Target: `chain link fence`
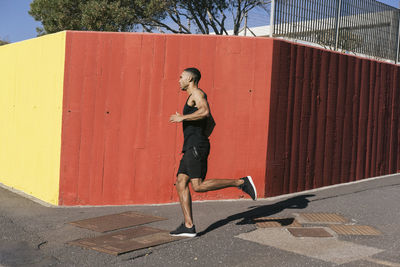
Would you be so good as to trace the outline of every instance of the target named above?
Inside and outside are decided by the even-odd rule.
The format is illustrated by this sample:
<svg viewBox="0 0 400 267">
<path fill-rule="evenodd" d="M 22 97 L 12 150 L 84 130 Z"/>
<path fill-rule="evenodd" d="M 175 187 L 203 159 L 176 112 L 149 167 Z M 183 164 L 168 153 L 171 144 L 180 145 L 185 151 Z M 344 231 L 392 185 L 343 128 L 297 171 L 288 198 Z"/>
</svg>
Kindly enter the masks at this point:
<svg viewBox="0 0 400 267">
<path fill-rule="evenodd" d="M 306 42 L 315 43 L 327 48 L 341 51 L 367 55 L 376 58 L 386 59 L 399 62 L 399 52 L 400 44 L 399 40 L 400 32 L 399 22 L 400 18 L 400 10 L 395 8 L 373 0 L 276 0 L 272 1 L 271 10 L 271 32 L 274 37 L 281 37 L 306 41 Z"/>
</svg>

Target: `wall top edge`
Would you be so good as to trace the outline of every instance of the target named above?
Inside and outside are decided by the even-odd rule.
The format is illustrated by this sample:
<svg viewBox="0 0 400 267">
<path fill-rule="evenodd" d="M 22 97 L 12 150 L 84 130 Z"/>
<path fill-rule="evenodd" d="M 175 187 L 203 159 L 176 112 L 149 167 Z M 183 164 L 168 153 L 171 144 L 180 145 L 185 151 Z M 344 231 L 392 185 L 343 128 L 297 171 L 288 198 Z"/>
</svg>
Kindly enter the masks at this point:
<svg viewBox="0 0 400 267">
<path fill-rule="evenodd" d="M 66 30 L 67 34 L 77 34 L 98 35 L 139 35 L 146 36 L 150 35 L 155 36 L 162 36 L 185 37 L 189 37 L 187 36 L 198 38 L 234 38 L 249 39 L 253 39 L 256 37 L 248 36 L 241 36 L 225 35 L 203 34 L 182 34 L 166 33 L 162 33 L 130 32 L 108 32 L 90 31 L 86 31 Z M 264 37 L 257 37 L 257 39 L 274 39 L 276 38 Z"/>
<path fill-rule="evenodd" d="M 4 47 L 9 47 L 15 45 L 24 43 L 29 42 L 36 40 L 41 40 L 47 38 L 52 38 L 58 36 L 66 35 L 66 32 L 68 31 L 60 31 L 60 32 L 48 34 L 41 36 L 31 38 L 23 40 L 16 42 L 15 42 L 0 46 L 0 49 Z"/>
</svg>

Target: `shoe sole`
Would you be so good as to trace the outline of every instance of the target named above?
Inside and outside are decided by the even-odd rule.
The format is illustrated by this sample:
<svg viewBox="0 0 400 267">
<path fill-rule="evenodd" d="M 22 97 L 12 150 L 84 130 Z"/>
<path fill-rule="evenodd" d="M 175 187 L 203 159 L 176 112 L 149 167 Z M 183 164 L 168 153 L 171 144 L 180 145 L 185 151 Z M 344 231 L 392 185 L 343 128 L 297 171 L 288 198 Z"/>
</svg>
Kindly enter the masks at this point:
<svg viewBox="0 0 400 267">
<path fill-rule="evenodd" d="M 256 188 L 254 184 L 251 176 L 247 176 L 247 177 L 251 184 L 253 188 L 255 195 L 254 201 L 258 200 L 257 199 L 257 193 Z"/>
<path fill-rule="evenodd" d="M 196 237 L 197 234 L 196 233 L 192 234 L 188 233 L 183 233 L 181 234 L 170 234 L 170 236 L 185 237 Z"/>
</svg>

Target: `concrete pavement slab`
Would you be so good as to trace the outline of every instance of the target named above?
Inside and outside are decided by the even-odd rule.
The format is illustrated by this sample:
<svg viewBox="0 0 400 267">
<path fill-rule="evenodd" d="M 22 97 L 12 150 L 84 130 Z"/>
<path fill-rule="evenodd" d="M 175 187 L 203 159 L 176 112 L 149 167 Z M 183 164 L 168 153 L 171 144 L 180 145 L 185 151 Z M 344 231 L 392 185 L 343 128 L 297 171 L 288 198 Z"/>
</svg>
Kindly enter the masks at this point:
<svg viewBox="0 0 400 267">
<path fill-rule="evenodd" d="M 237 237 L 246 240 L 255 242 L 287 251 L 329 262 L 341 264 L 363 259 L 383 251 L 383 250 L 371 247 L 359 245 L 349 242 L 341 241 L 336 238 L 323 238 L 305 237 L 299 238 L 292 235 L 288 232 L 288 229 L 272 228 L 258 229 L 252 232 L 238 235 Z"/>
</svg>

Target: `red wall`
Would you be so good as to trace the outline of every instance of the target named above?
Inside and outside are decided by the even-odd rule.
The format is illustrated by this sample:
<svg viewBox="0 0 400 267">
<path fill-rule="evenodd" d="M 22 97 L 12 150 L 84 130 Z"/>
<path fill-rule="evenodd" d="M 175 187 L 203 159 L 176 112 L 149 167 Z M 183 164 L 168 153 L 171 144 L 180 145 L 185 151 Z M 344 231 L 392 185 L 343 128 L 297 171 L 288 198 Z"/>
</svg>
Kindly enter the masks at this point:
<svg viewBox="0 0 400 267">
<path fill-rule="evenodd" d="M 179 75 L 184 68 L 194 66 L 200 69 L 203 77 L 199 85 L 208 95 L 212 112 L 217 124 L 211 139 L 208 178 L 237 178 L 247 175 L 252 175 L 259 190 L 259 196 L 265 196 L 265 166 L 267 151 L 270 82 L 272 63 L 272 39 L 190 35 L 170 35 L 118 33 L 73 32 L 67 31 L 64 91 L 60 185 L 60 205 L 103 205 L 175 202 L 177 198 L 174 186 L 175 176 L 179 163 L 183 138 L 181 125 L 169 124 L 169 116 L 177 111 L 181 112 L 187 96 L 185 92 L 180 92 L 178 84 Z M 194 193 L 194 200 L 205 199 L 239 198 L 244 196 L 238 189 L 226 189 L 204 194 Z"/>
<path fill-rule="evenodd" d="M 400 133 L 399 129 L 400 70 L 399 66 L 384 63 L 275 40 L 274 42 L 271 99 L 271 114 L 269 122 L 269 130 L 266 181 L 266 195 L 270 196 L 293 192 L 387 174 L 396 173 L 400 168 Z"/>
</svg>

